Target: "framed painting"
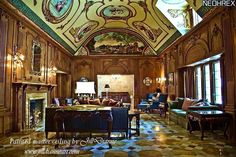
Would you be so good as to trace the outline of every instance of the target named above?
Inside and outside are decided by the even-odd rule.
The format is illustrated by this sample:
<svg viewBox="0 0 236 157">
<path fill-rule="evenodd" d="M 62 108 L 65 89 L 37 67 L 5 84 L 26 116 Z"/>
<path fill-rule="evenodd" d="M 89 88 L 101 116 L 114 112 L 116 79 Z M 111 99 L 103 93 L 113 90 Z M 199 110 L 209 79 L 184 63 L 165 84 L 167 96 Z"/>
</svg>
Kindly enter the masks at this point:
<svg viewBox="0 0 236 157">
<path fill-rule="evenodd" d="M 170 85 L 174 85 L 174 73 L 172 72 L 168 74 L 168 84 Z"/>
</svg>

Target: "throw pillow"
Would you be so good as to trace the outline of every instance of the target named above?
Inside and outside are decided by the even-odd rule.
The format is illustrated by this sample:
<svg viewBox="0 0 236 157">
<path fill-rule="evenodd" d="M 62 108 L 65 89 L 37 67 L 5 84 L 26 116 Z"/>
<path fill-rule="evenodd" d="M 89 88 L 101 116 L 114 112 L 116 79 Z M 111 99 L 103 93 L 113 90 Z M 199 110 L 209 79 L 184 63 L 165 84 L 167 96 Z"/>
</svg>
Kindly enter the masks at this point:
<svg viewBox="0 0 236 157">
<path fill-rule="evenodd" d="M 92 99 L 90 99 L 89 102 L 89 104 L 95 105 L 95 101 Z"/>
<path fill-rule="evenodd" d="M 186 98 L 185 100 L 184 98 L 183 107 L 182 105 L 182 110 L 187 111 L 189 107 L 190 106 L 191 106 L 194 101 Z"/>
<path fill-rule="evenodd" d="M 104 106 L 108 106 L 109 102 L 109 100 L 105 98 L 102 100 L 102 105 Z"/>
<path fill-rule="evenodd" d="M 88 99 L 82 98 L 83 99 L 79 99 L 79 103 L 82 104 L 88 104 L 88 102 L 89 104 Z"/>
<path fill-rule="evenodd" d="M 112 99 L 111 98 L 108 104 L 108 106 L 116 106 L 118 102 Z"/>
<path fill-rule="evenodd" d="M 193 101 L 192 105 L 196 105 L 198 102 L 199 104 L 198 100 L 194 99 L 191 100 Z"/>
<path fill-rule="evenodd" d="M 193 106 L 204 106 L 204 102 L 199 102 L 197 103 L 193 103 Z"/>
<path fill-rule="evenodd" d="M 67 106 L 66 101 L 65 99 L 59 99 L 60 103 L 60 106 Z"/>
<path fill-rule="evenodd" d="M 95 105 L 100 105 L 100 99 L 98 97 L 97 99 L 93 99 L 89 100 L 89 103 Z"/>
<path fill-rule="evenodd" d="M 79 101 L 77 100 L 79 99 L 74 99 L 73 101 L 73 105 L 80 105 Z"/>
</svg>

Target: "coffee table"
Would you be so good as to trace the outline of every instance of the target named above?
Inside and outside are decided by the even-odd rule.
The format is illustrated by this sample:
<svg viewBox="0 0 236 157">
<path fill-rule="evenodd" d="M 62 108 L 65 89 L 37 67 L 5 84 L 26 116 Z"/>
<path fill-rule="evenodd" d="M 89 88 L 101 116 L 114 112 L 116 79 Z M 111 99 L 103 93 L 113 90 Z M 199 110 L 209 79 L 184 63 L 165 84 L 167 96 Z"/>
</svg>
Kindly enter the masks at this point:
<svg viewBox="0 0 236 157">
<path fill-rule="evenodd" d="M 193 121 L 197 121 L 199 125 L 201 133 L 201 140 L 203 140 L 204 136 L 204 129 L 203 125 L 205 124 L 209 124 L 211 128 L 212 132 L 213 130 L 212 123 L 215 122 L 219 124 L 225 124 L 224 135 L 226 138 L 228 137 L 226 133 L 229 125 L 229 120 L 230 116 L 229 114 L 219 110 L 196 110 L 194 111 L 188 111 L 187 114 L 188 122 L 190 129 L 189 127 L 189 132 L 192 133 L 193 129 L 192 123 Z"/>
</svg>

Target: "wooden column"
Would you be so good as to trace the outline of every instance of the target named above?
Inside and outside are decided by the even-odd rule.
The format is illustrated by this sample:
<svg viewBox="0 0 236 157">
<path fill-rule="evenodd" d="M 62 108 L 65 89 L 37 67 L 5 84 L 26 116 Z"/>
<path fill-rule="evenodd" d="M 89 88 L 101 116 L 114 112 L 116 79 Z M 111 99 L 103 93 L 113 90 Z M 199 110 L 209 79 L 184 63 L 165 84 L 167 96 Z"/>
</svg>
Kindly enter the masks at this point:
<svg viewBox="0 0 236 157">
<path fill-rule="evenodd" d="M 225 107 L 225 111 L 231 114 L 232 116 L 231 123 L 230 121 L 229 135 L 230 133 L 229 142 L 232 143 L 236 143 L 236 128 L 235 123 L 236 125 L 235 113 L 236 109 L 235 104 L 235 95 L 236 97 L 235 88 L 235 75 L 234 77 L 235 69 L 235 63 L 233 57 L 236 53 L 234 49 L 233 48 L 233 41 L 234 39 L 232 35 L 233 29 L 232 31 L 231 22 L 232 22 L 230 18 L 230 9 L 228 9 L 222 14 L 223 34 L 224 43 L 225 51 L 225 58 L 224 62 L 225 72 L 224 74 L 225 76 L 224 80 L 225 79 L 223 87 L 225 87 L 225 94 L 224 92 L 225 98 L 225 103 L 224 101 Z"/>
</svg>

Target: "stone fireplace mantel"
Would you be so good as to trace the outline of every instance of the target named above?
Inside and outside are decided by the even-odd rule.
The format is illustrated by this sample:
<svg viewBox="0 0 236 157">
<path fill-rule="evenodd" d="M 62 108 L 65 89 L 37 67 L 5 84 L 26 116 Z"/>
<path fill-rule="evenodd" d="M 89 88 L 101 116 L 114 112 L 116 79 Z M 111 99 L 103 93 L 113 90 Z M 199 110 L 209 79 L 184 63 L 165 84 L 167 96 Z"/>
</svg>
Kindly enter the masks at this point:
<svg viewBox="0 0 236 157">
<path fill-rule="evenodd" d="M 27 86 L 33 86 L 37 88 L 37 90 L 40 90 L 41 87 L 48 87 L 49 90 L 51 90 L 58 85 L 54 84 L 39 83 L 25 82 L 13 82 L 13 86 L 14 85 L 19 88 L 24 87 L 22 88 L 27 88 Z"/>
<path fill-rule="evenodd" d="M 39 83 L 23 82 L 14 82 L 12 83 L 13 87 L 13 101 L 14 107 L 13 105 L 14 117 L 13 125 L 14 127 L 14 131 L 20 131 L 26 129 L 26 111 L 27 103 L 28 99 L 27 94 L 32 93 L 45 93 L 46 100 L 46 104 L 50 104 L 51 96 L 52 91 L 55 86 L 58 86 L 54 84 Z"/>
</svg>

